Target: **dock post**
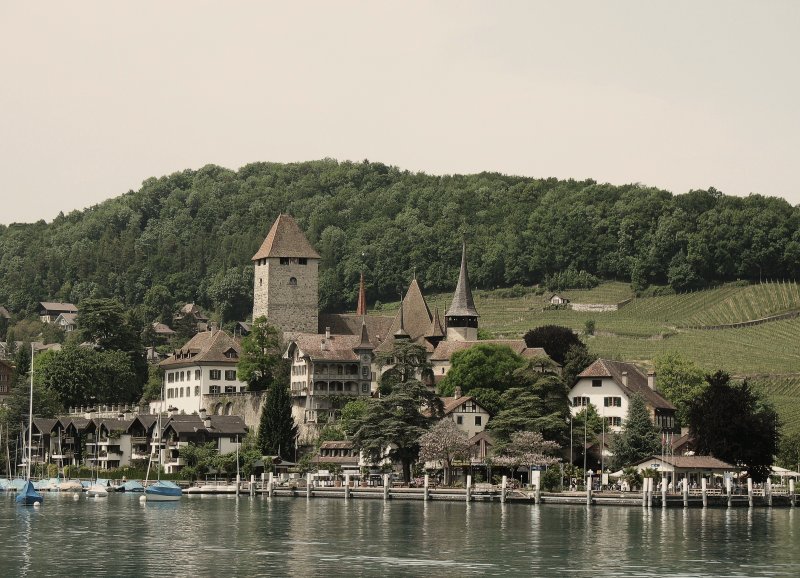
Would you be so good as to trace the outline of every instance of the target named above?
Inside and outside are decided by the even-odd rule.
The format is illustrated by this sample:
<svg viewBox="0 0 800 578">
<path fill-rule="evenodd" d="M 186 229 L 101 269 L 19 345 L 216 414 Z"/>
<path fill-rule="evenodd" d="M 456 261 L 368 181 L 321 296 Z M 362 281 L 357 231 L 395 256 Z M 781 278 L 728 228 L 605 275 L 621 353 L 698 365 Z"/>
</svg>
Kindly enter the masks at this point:
<svg viewBox="0 0 800 578">
<path fill-rule="evenodd" d="M 266 474 L 263 472 L 262 472 L 260 477 L 261 485 L 261 490 L 262 496 L 264 491 L 265 486 L 265 482 Z"/>
<path fill-rule="evenodd" d="M 274 480 L 273 473 L 271 472 L 269 473 L 268 486 L 268 495 L 270 498 L 273 497 L 274 489 Z"/>
<path fill-rule="evenodd" d="M 389 474 L 384 474 L 383 477 L 383 497 L 384 501 L 388 499 L 389 497 Z"/>
<path fill-rule="evenodd" d="M 789 492 L 790 504 L 793 508 L 796 505 L 795 500 L 795 482 L 794 478 L 790 478 L 789 481 Z"/>
<path fill-rule="evenodd" d="M 647 497 L 647 507 L 652 509 L 653 498 L 654 482 L 654 478 L 648 478 Z"/>
<path fill-rule="evenodd" d="M 592 476 L 590 472 L 586 478 L 586 506 L 592 506 Z"/>
<path fill-rule="evenodd" d="M 344 493 L 344 497 L 346 500 L 350 498 L 350 474 L 345 474 L 345 479 L 344 483 L 345 485 Z"/>
<path fill-rule="evenodd" d="M 306 480 L 306 498 L 310 498 L 312 494 L 311 488 L 312 480 L 312 475 L 311 473 L 307 473 Z"/>
<path fill-rule="evenodd" d="M 729 477 L 725 480 L 726 484 L 727 506 L 728 508 L 732 507 L 732 481 L 730 477 Z"/>
<path fill-rule="evenodd" d="M 707 508 L 707 480 L 704 476 L 702 479 L 701 477 L 701 484 L 702 504 L 703 508 Z"/>
<path fill-rule="evenodd" d="M 753 493 L 753 483 L 752 478 L 747 478 L 748 501 L 749 507 L 752 508 L 754 504 Z"/>
<path fill-rule="evenodd" d="M 649 478 L 643 478 L 642 481 L 642 507 L 645 508 L 647 507 L 647 498 L 648 482 Z"/>
<path fill-rule="evenodd" d="M 667 504 L 667 480 L 665 476 L 661 480 L 661 504 L 662 508 L 666 508 Z"/>
<path fill-rule="evenodd" d="M 505 503 L 506 499 L 507 485 L 507 476 L 504 475 L 502 478 L 501 491 L 501 503 Z"/>
<path fill-rule="evenodd" d="M 425 474 L 424 481 L 423 501 L 428 501 L 429 499 L 429 475 Z"/>
<path fill-rule="evenodd" d="M 255 475 L 251 474 L 250 478 L 249 495 L 254 497 L 255 493 Z"/>
<path fill-rule="evenodd" d="M 472 476 L 467 474 L 465 492 L 465 496 L 466 502 L 469 502 L 471 498 L 471 494 Z"/>
<path fill-rule="evenodd" d="M 689 485 L 688 478 L 684 477 L 682 481 L 682 485 L 683 505 L 684 507 L 688 507 L 689 499 Z"/>
<path fill-rule="evenodd" d="M 238 473 L 236 476 L 236 488 L 235 493 L 237 497 L 240 493 L 240 485 L 241 481 L 240 476 Z"/>
<path fill-rule="evenodd" d="M 535 488 L 535 504 L 540 504 L 541 502 L 541 479 L 540 479 Z"/>
<path fill-rule="evenodd" d="M 765 492 L 767 499 L 767 504 L 770 508 L 772 505 L 772 490 L 771 479 L 767 478 L 765 486 Z"/>
</svg>

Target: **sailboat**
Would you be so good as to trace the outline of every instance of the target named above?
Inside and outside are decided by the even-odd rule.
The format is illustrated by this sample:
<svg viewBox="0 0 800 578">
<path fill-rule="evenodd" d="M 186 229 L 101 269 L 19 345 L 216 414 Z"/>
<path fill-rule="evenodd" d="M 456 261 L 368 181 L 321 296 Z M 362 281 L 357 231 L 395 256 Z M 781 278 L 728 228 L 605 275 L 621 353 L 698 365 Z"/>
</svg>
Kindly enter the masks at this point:
<svg viewBox="0 0 800 578">
<path fill-rule="evenodd" d="M 99 471 L 99 452 L 100 430 L 100 425 L 98 424 L 95 434 L 95 483 L 87 489 L 87 497 L 94 497 L 99 498 L 108 497 L 108 492 L 106 484 L 101 484 L 98 477 Z"/>
<path fill-rule="evenodd" d="M 28 436 L 26 468 L 26 480 L 25 484 L 16 497 L 16 503 L 27 506 L 40 506 L 43 502 L 43 497 L 35 488 L 30 478 L 31 461 L 32 433 L 33 393 L 33 357 L 34 351 L 33 344 L 31 344 L 30 390 L 29 413 Z"/>
<path fill-rule="evenodd" d="M 157 482 L 151 485 L 148 485 L 150 469 L 152 462 L 152 452 L 151 450 L 145 482 L 144 495 L 139 499 L 146 501 L 176 501 L 180 500 L 182 493 L 181 488 L 172 481 L 164 480 L 160 480 L 161 466 L 161 457 L 162 439 L 161 416 L 163 412 L 159 411 L 153 438 L 158 440 L 158 449 Z M 162 408 L 163 410 L 164 391 L 162 387 Z"/>
</svg>

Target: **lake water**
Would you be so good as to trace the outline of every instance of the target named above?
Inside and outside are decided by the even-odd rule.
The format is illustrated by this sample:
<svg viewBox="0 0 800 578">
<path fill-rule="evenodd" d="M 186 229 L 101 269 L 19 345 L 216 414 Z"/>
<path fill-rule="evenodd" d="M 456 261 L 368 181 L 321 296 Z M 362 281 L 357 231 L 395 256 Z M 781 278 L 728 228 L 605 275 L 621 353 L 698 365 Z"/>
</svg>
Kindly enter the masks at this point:
<svg viewBox="0 0 800 578">
<path fill-rule="evenodd" d="M 137 495 L 112 494 L 108 499 L 74 499 L 71 495 L 46 494 L 44 507 L 37 509 L 16 506 L 12 494 L 0 495 L 0 576 L 208 576 L 413 575 L 636 576 L 800 576 L 800 512 L 788 509 L 645 509 L 634 507 L 546 505 L 400 501 L 211 496 L 185 497 L 178 503 L 141 504 Z"/>
</svg>

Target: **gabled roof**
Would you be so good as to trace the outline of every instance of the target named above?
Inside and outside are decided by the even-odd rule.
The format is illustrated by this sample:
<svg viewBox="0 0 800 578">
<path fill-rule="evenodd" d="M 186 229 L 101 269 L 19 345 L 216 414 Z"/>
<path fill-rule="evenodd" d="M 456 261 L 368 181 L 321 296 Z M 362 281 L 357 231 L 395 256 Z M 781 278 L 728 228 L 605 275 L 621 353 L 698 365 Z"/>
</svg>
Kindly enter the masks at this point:
<svg viewBox="0 0 800 578">
<path fill-rule="evenodd" d="M 403 328 L 412 342 L 416 342 L 432 352 L 432 346 L 423 339 L 430 328 L 432 320 L 431 313 L 418 282 L 415 278 L 411 283 L 402 302 L 402 320 Z M 388 335 L 393 336 L 400 330 L 401 320 L 401 311 L 399 308 L 390 327 Z M 384 352 L 393 349 L 394 338 L 384 340 L 378 350 Z"/>
<path fill-rule="evenodd" d="M 60 313 L 56 319 L 57 322 L 60 319 L 62 319 L 68 324 L 75 324 L 77 319 L 78 313 Z"/>
<path fill-rule="evenodd" d="M 183 316 L 190 315 L 194 316 L 197 321 L 208 321 L 208 318 L 202 311 L 195 303 L 187 303 L 180 309 L 179 318 L 182 318 Z"/>
<path fill-rule="evenodd" d="M 247 433 L 247 428 L 243 420 L 240 416 L 227 416 L 211 415 L 207 416 L 211 422 L 211 427 L 206 429 L 203 420 L 196 414 L 189 415 L 177 415 L 170 417 L 164 427 L 164 431 L 171 429 L 178 434 L 185 433 L 190 434 L 202 431 L 206 435 L 243 435 Z"/>
<path fill-rule="evenodd" d="M 328 327 L 332 334 L 341 335 L 361 335 L 362 322 L 366 322 L 370 341 L 375 348 L 390 335 L 391 326 L 393 321 L 393 317 L 372 315 L 362 316 L 351 314 L 319 314 L 319 327 L 318 332 L 323 335 Z"/>
<path fill-rule="evenodd" d="M 165 324 L 160 322 L 153 322 L 152 327 L 155 333 L 159 335 L 174 335 L 175 331 Z"/>
<path fill-rule="evenodd" d="M 658 456 L 654 455 L 637 462 L 634 466 L 650 460 L 656 459 L 677 468 L 686 469 L 718 470 L 731 471 L 740 469 L 740 468 L 711 456 L 704 456 L 696 455 L 688 456 L 684 455 L 680 456 Z"/>
<path fill-rule="evenodd" d="M 603 359 L 598 359 L 577 376 L 577 378 L 610 377 L 629 397 L 637 392 L 644 397 L 647 403 L 658 409 L 666 409 L 675 410 L 675 406 L 671 403 L 659 392 L 649 387 L 647 378 L 635 364 Z M 623 385 L 623 372 L 627 372 L 627 385 Z"/>
<path fill-rule="evenodd" d="M 494 339 L 490 340 L 464 341 L 446 340 L 439 343 L 431 357 L 431 361 L 449 361 L 454 353 L 458 351 L 462 351 L 478 345 L 486 344 L 499 345 L 504 345 L 508 347 L 517 354 L 527 359 L 538 357 L 548 357 L 543 348 L 529 348 L 523 339 L 513 340 Z"/>
<path fill-rule="evenodd" d="M 103 418 L 100 423 L 101 426 L 108 431 L 117 431 L 126 432 L 131 424 L 134 423 L 132 419 L 125 420 L 123 419 Z"/>
<path fill-rule="evenodd" d="M 39 302 L 40 308 L 44 309 L 51 313 L 65 312 L 70 313 L 77 313 L 78 309 L 75 305 L 71 303 L 51 302 Z"/>
<path fill-rule="evenodd" d="M 441 321 L 439 315 L 438 307 L 434 313 L 430 326 L 424 336 L 426 337 L 444 337 L 445 335 Z"/>
<path fill-rule="evenodd" d="M 445 314 L 446 317 L 479 317 L 475 307 L 468 276 L 466 257 L 466 242 L 463 242 L 462 249 L 462 257 L 459 277 L 451 306 Z"/>
<path fill-rule="evenodd" d="M 288 257 L 320 259 L 320 256 L 309 242 L 305 235 L 296 222 L 290 215 L 280 214 L 272 226 L 267 236 L 252 260 L 279 257 Z"/>
<path fill-rule="evenodd" d="M 41 433 L 50 433 L 53 429 L 60 421 L 56 419 L 46 418 L 38 418 L 34 417 L 33 422 L 34 428 Z"/>
<path fill-rule="evenodd" d="M 166 360 L 162 361 L 159 365 L 164 367 L 196 364 L 201 363 L 238 363 L 238 357 L 241 353 L 241 345 L 223 330 L 207 331 L 198 333 L 187 343 Z M 236 352 L 236 357 L 230 359 L 225 353 L 231 349 Z"/>
<path fill-rule="evenodd" d="M 128 433 L 136 422 L 140 423 L 146 431 L 150 431 L 150 430 L 156 423 L 158 419 L 158 416 L 154 414 L 139 414 L 132 419 L 129 424 L 127 429 Z"/>
<path fill-rule="evenodd" d="M 328 340 L 324 334 L 314 334 L 302 333 L 295 336 L 290 342 L 287 351 L 295 344 L 303 354 L 313 361 L 358 361 L 359 358 L 355 351 L 359 346 L 361 339 L 361 335 L 343 335 L 331 334 Z"/>
<path fill-rule="evenodd" d="M 479 408 L 489 413 L 484 407 L 480 405 L 474 397 L 466 395 L 468 396 L 452 397 L 442 397 L 440 398 L 443 403 L 444 411 L 443 415 L 448 415 L 457 410 L 465 403 L 473 400 Z"/>
</svg>

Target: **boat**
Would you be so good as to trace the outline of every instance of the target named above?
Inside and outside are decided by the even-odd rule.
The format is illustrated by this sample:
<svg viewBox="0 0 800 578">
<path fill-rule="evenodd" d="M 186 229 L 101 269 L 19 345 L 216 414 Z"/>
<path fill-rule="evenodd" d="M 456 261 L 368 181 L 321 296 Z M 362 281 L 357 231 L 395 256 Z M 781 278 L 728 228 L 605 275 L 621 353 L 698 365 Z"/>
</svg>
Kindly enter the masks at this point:
<svg viewBox="0 0 800 578">
<path fill-rule="evenodd" d="M 164 411 L 159 411 L 155 430 L 154 431 L 154 439 L 158 439 L 158 449 L 157 482 L 148 486 L 150 468 L 152 461 L 152 451 L 151 451 L 144 488 L 144 495 L 141 499 L 146 502 L 151 501 L 157 502 L 170 501 L 179 501 L 182 495 L 182 491 L 180 487 L 173 482 L 160 479 L 161 465 L 162 441 L 161 416 Z M 162 387 L 162 405 L 164 398 L 164 390 Z"/>
<path fill-rule="evenodd" d="M 43 496 L 34 487 L 31 481 L 30 476 L 32 438 L 33 420 L 32 422 L 33 406 L 33 377 L 34 348 L 32 343 L 31 345 L 30 384 L 29 413 L 27 455 L 26 466 L 26 483 L 16 497 L 16 503 L 27 506 L 37 506 L 43 504 Z"/>
<path fill-rule="evenodd" d="M 108 497 L 109 492 L 105 486 L 101 484 L 95 483 L 87 488 L 87 497 L 95 497 L 97 498 Z"/>
<path fill-rule="evenodd" d="M 139 482 L 135 480 L 127 481 L 120 486 L 117 491 L 122 492 L 136 492 L 140 493 L 144 491 L 143 485 Z"/>
</svg>

